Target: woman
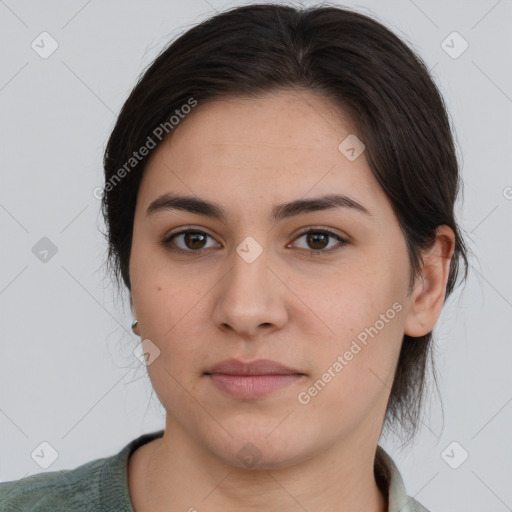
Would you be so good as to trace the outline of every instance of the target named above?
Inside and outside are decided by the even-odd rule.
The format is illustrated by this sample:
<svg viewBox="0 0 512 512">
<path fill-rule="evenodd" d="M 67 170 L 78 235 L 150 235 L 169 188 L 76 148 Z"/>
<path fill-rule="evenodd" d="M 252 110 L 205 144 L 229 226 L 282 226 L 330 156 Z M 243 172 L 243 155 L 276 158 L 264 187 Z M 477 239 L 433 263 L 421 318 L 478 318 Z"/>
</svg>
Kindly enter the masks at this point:
<svg viewBox="0 0 512 512">
<path fill-rule="evenodd" d="M 418 424 L 433 329 L 457 279 L 461 259 L 467 276 L 466 247 L 453 213 L 460 183 L 453 139 L 443 101 L 422 60 L 383 25 L 368 17 L 339 7 L 298 8 L 260 4 L 231 9 L 201 23 L 174 41 L 148 68 L 124 105 L 106 147 L 103 210 L 108 230 L 109 263 L 119 285 L 128 287 L 134 319 L 133 330 L 139 336 L 152 385 L 167 413 L 165 429 L 135 439 L 116 455 L 90 462 L 72 470 L 44 473 L 0 485 L 2 510 L 178 511 L 279 510 L 398 512 L 427 510 L 407 494 L 397 466 L 378 443 L 383 427 L 399 427 L 412 438 Z"/>
</svg>

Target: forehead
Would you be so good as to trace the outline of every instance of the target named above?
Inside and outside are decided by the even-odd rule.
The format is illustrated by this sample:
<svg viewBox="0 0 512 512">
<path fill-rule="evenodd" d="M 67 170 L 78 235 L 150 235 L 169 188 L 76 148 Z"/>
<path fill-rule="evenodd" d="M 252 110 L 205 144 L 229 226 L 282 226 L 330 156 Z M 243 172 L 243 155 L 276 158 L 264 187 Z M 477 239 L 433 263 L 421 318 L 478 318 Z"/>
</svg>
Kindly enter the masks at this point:
<svg viewBox="0 0 512 512">
<path fill-rule="evenodd" d="M 369 168 L 363 153 L 351 162 L 338 147 L 347 137 L 355 135 L 348 119 L 341 110 L 325 99 L 307 91 L 280 91 L 255 98 L 239 97 L 218 100 L 199 105 L 175 128 L 171 136 L 158 147 L 146 166 L 140 192 L 148 202 L 164 192 L 173 191 L 213 199 L 228 206 L 233 198 L 264 200 L 272 196 L 272 204 L 301 197 L 331 193 L 347 194 L 372 209 L 372 205 L 388 201 Z"/>
<path fill-rule="evenodd" d="M 194 145 L 195 136 L 212 150 L 214 146 L 227 145 L 235 151 L 238 144 L 244 152 L 250 151 L 255 156 L 264 157 L 265 151 L 282 148 L 290 148 L 308 151 L 327 151 L 331 156 L 337 154 L 340 137 L 352 131 L 347 116 L 325 99 L 308 91 L 293 91 L 273 91 L 257 97 L 235 97 L 217 100 L 198 105 L 175 132 L 170 140 L 171 145 Z M 218 151 L 222 153 L 226 150 L 219 146 Z"/>
</svg>

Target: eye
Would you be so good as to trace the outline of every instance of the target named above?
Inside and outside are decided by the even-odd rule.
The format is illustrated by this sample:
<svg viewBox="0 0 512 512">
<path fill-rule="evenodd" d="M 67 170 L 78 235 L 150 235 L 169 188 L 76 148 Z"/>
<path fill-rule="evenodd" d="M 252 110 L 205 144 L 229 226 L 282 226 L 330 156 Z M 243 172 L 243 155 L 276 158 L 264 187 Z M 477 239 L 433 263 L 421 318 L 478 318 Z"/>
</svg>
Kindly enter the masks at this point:
<svg viewBox="0 0 512 512">
<path fill-rule="evenodd" d="M 205 232 L 197 229 L 185 229 L 172 234 L 165 238 L 162 243 L 166 247 L 176 253 L 189 255 L 194 254 L 200 254 L 205 250 L 212 247 L 205 245 L 208 238 L 213 238 Z M 305 237 L 305 242 L 314 248 L 301 247 L 311 255 L 316 255 L 330 253 L 341 248 L 349 242 L 338 234 L 325 228 L 317 229 L 310 229 L 300 234 L 295 240 Z M 329 239 L 335 239 L 339 242 L 333 246 L 329 247 Z M 175 240 L 180 240 L 183 245 L 180 247 Z M 288 243 L 287 247 L 293 246 Z"/>
<path fill-rule="evenodd" d="M 201 253 L 204 249 L 209 248 L 204 245 L 207 238 L 213 238 L 203 231 L 192 229 L 186 229 L 173 234 L 167 237 L 163 242 L 164 246 L 169 247 L 174 252 L 181 254 Z M 184 249 L 177 246 L 175 240 L 181 237 L 183 237 L 181 240 L 185 245 Z"/>
<path fill-rule="evenodd" d="M 300 234 L 296 239 L 297 240 L 306 236 L 305 241 L 307 245 L 315 247 L 312 250 L 307 247 L 303 248 L 311 255 L 330 253 L 339 249 L 350 242 L 348 241 L 336 233 L 327 229 L 324 228 L 320 229 L 310 229 Z M 336 239 L 339 243 L 327 249 L 325 248 L 329 246 L 329 238 Z"/>
</svg>

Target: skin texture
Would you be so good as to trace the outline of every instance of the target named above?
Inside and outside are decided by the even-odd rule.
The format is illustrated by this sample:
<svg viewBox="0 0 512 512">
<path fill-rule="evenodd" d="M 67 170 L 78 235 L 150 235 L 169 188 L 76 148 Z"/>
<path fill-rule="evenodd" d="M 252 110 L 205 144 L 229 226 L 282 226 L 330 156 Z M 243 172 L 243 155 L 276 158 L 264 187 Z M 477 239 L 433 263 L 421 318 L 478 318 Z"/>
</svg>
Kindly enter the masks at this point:
<svg viewBox="0 0 512 512">
<path fill-rule="evenodd" d="M 173 136 L 156 149 L 146 167 L 137 200 L 130 265 L 132 312 L 138 320 L 137 335 L 157 346 L 161 353 L 147 368 L 154 390 L 167 412 L 165 435 L 137 450 L 129 461 L 129 487 L 135 510 L 277 511 L 283 512 L 300 510 L 384 512 L 387 501 L 377 488 L 373 472 L 374 457 L 404 333 L 418 337 L 431 331 L 441 311 L 454 243 L 453 231 L 442 225 L 435 245 L 424 257 L 424 269 L 411 294 L 407 295 L 410 267 L 404 237 L 388 200 L 369 169 L 364 152 L 352 162 L 337 147 L 352 132 L 347 118 L 328 101 L 307 91 L 282 91 L 251 99 L 235 98 L 200 105 L 173 131 Z M 204 372 L 212 365 L 230 357 L 246 360 L 269 357 L 306 374 L 301 380 L 260 400 L 237 400 L 216 389 Z M 366 216 L 348 208 L 305 213 L 274 223 L 270 219 L 271 209 L 278 203 L 334 193 L 346 194 L 364 205 L 373 216 Z M 196 196 L 219 203 L 227 212 L 226 222 L 178 210 L 146 216 L 147 206 L 165 191 Z M 309 389 L 350 348 L 357 335 L 373 325 L 397 302 L 401 307 L 350 361 L 305 405 L 298 400 L 298 394 Z M 162 241 L 180 228 L 192 228 L 210 235 L 203 243 L 179 235 L 173 243 L 190 254 L 176 254 Z M 250 264 L 235 251 L 247 236 L 253 237 L 264 251 Z M 327 227 L 350 243 L 341 245 L 334 236 L 316 243 L 301 232 Z M 238 457 L 246 443 L 252 443 L 261 459 L 250 468 Z"/>
</svg>

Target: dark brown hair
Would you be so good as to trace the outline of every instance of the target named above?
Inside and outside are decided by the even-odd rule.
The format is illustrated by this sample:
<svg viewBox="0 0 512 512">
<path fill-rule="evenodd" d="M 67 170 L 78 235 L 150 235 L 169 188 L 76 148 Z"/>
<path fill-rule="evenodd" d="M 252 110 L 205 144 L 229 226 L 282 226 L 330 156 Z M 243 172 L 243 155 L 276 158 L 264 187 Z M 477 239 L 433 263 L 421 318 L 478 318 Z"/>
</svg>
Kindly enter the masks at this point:
<svg viewBox="0 0 512 512">
<path fill-rule="evenodd" d="M 150 155 L 142 157 L 139 149 L 158 145 L 172 133 L 172 116 L 184 117 L 182 107 L 194 101 L 200 106 L 209 101 L 235 96 L 258 97 L 265 93 L 280 90 L 307 90 L 318 94 L 340 107 L 353 124 L 352 129 L 365 144 L 365 156 L 373 173 L 391 203 L 406 240 L 411 266 L 411 287 L 421 268 L 421 252 L 432 246 L 437 226 L 448 225 L 455 233 L 455 248 L 446 289 L 446 298 L 453 291 L 459 272 L 459 260 L 464 263 L 464 281 L 468 273 L 467 250 L 454 214 L 454 205 L 461 185 L 454 143 L 444 102 L 422 59 L 384 25 L 368 16 L 336 6 L 301 8 L 286 5 L 252 4 L 222 12 L 193 27 L 168 45 L 141 76 L 122 108 L 107 144 L 104 157 L 105 181 L 102 209 L 107 228 L 108 251 L 107 264 L 119 287 L 124 283 L 130 291 L 129 263 L 136 199 L 144 168 Z M 432 356 L 432 332 L 422 337 L 404 337 L 386 414 L 386 424 L 390 427 L 397 425 L 412 438 L 416 432 L 424 394 L 428 355 Z"/>
</svg>

